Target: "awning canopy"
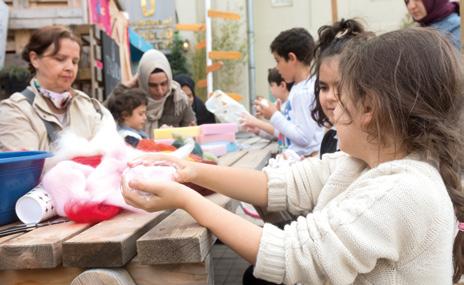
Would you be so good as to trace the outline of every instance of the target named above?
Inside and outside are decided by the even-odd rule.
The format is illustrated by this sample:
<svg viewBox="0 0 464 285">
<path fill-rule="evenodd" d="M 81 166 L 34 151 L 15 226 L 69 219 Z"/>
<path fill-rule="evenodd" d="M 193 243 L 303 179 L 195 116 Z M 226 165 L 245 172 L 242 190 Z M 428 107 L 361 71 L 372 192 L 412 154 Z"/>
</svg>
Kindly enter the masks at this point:
<svg viewBox="0 0 464 285">
<path fill-rule="evenodd" d="M 154 48 L 152 44 L 148 42 L 138 34 L 132 29 L 130 27 L 128 28 L 129 34 L 130 49 L 131 55 L 131 59 L 134 63 L 135 62 L 139 61 L 145 51 L 149 50 Z"/>
</svg>

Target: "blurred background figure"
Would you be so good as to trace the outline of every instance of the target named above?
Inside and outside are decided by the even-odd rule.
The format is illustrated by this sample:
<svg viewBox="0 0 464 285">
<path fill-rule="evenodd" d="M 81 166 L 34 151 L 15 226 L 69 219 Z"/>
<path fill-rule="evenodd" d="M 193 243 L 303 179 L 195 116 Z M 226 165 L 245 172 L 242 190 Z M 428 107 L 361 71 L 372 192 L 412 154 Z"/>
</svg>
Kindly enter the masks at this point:
<svg viewBox="0 0 464 285">
<path fill-rule="evenodd" d="M 460 38 L 460 26 L 459 3 L 457 2 L 446 0 L 404 0 L 409 13 L 415 22 L 419 23 L 422 27 L 431 27 L 436 29 L 443 33 L 447 34 L 454 45 L 459 50 L 461 45 Z"/>
<path fill-rule="evenodd" d="M 196 125 L 196 121 L 195 116 L 185 94 L 182 90 L 179 84 L 173 81 L 171 67 L 165 55 L 161 52 L 154 49 L 150 49 L 144 53 L 140 60 L 136 74 L 132 79 L 127 82 L 121 83 L 114 88 L 113 93 L 110 97 L 119 95 L 124 89 L 139 88 L 143 89 L 147 94 L 148 103 L 146 112 L 147 116 L 147 120 L 144 131 L 148 134 L 151 139 L 154 135 L 153 130 L 162 127 L 183 127 Z M 107 99 L 107 103 L 111 99 Z"/>
<path fill-rule="evenodd" d="M 195 84 L 193 80 L 189 75 L 185 74 L 179 74 L 174 76 L 174 80 L 179 84 L 184 92 L 187 96 L 190 104 L 195 114 L 198 125 L 205 124 L 214 123 L 216 122 L 214 114 L 213 114 L 207 110 L 204 103 L 200 98 L 195 95 Z"/>
<path fill-rule="evenodd" d="M 281 111 L 288 118 L 287 100 L 293 83 L 286 83 L 276 68 L 272 68 L 268 70 L 268 81 L 271 94 L 276 100 L 275 104 L 269 102 L 265 99 L 259 98 L 255 101 L 260 105 L 263 103 L 269 106 L 263 108 L 270 108 L 275 107 L 277 111 Z M 275 129 L 273 125 L 267 121 L 261 120 L 251 115 L 244 114 L 241 121 L 242 126 L 247 130 L 263 137 L 270 138 L 278 138 L 279 145 L 285 145 L 285 140 L 283 136 L 279 131 Z M 268 105 L 273 104 L 273 107 Z"/>
</svg>

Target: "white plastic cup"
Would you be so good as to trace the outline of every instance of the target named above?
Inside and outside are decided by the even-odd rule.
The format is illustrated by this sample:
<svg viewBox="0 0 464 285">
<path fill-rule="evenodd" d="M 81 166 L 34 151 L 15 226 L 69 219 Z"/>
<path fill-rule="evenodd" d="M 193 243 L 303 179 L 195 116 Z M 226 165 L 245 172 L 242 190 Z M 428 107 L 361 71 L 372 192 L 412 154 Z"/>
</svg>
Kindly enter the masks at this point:
<svg viewBox="0 0 464 285">
<path fill-rule="evenodd" d="M 52 197 L 39 185 L 17 200 L 15 208 L 16 214 L 21 221 L 26 224 L 33 223 L 38 223 L 45 220 L 57 215 L 56 210 L 53 203 Z"/>
</svg>

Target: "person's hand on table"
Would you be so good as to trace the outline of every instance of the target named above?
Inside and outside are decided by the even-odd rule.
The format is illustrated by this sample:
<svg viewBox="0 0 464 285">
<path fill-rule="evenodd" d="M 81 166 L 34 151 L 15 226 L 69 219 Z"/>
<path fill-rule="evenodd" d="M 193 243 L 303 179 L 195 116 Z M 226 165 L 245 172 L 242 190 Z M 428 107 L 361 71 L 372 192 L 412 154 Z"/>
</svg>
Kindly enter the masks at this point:
<svg viewBox="0 0 464 285">
<path fill-rule="evenodd" d="M 169 128 L 173 128 L 173 126 L 165 124 L 164 124 L 158 128 L 162 129 Z"/>
<path fill-rule="evenodd" d="M 240 126 L 244 128 L 247 132 L 251 132 L 257 134 L 259 133 L 260 128 L 258 127 L 259 119 L 249 114 L 245 113 L 242 113 L 240 119 Z"/>
</svg>

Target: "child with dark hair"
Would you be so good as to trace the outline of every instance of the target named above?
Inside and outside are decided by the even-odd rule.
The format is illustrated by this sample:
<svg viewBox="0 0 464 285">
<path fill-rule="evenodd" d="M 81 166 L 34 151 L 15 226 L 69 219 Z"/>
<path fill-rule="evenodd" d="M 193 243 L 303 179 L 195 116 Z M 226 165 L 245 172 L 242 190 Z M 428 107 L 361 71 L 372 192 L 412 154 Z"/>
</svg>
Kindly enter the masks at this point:
<svg viewBox="0 0 464 285">
<path fill-rule="evenodd" d="M 285 82 L 293 82 L 285 109 L 278 111 L 276 107 L 272 104 L 264 104 L 259 100 L 256 101 L 256 107 L 257 113 L 263 115 L 285 138 L 288 145 L 288 149 L 295 152 L 299 156 L 313 156 L 318 153 L 323 133 L 323 129 L 310 117 L 310 111 L 314 102 L 314 79 L 311 75 L 310 65 L 312 61 L 315 47 L 315 43 L 309 32 L 302 28 L 294 28 L 282 32 L 272 41 L 270 48 L 272 53 L 277 63 L 276 67 Z"/>
<path fill-rule="evenodd" d="M 122 186 L 123 195 L 129 204 L 150 211 L 181 208 L 187 212 L 201 225 L 210 229 L 214 235 L 255 266 L 253 274 L 257 277 L 274 283 L 297 284 L 454 284 L 460 279 L 464 268 L 464 198 L 461 176 L 464 163 L 464 133 L 462 121 L 464 106 L 464 76 L 461 62 L 452 44 L 437 31 L 420 27 L 389 32 L 376 37 L 352 40 L 341 54 L 339 66 L 340 82 L 332 121 L 336 127 L 341 151 L 320 157 L 307 158 L 288 167 L 266 168 L 262 171 L 211 165 L 178 159 L 171 155 L 158 153 L 150 154 L 131 162 L 129 166 L 166 163 L 176 167 L 175 181 L 137 180 Z M 191 182 L 239 200 L 275 211 L 286 209 L 301 216 L 281 229 L 266 223 L 262 228 L 217 205 L 181 183 Z M 153 199 L 149 199 L 130 189 L 136 189 L 153 194 Z"/>
<path fill-rule="evenodd" d="M 315 90 L 315 105 L 311 112 L 312 118 L 321 126 L 329 128 L 322 139 L 320 151 L 320 157 L 326 153 L 331 153 L 338 150 L 338 140 L 336 134 L 336 130 L 333 126 L 334 121 L 333 114 L 337 101 L 337 94 L 340 81 L 340 76 L 338 67 L 342 51 L 349 42 L 354 38 L 364 33 L 364 27 L 360 23 L 352 19 L 346 20 L 342 20 L 332 25 L 327 25 L 320 27 L 318 31 L 319 39 L 315 51 L 315 60 L 313 66 L 313 73 L 316 77 Z"/>
<path fill-rule="evenodd" d="M 107 109 L 97 100 L 76 89 L 72 88 L 78 73 L 79 62 L 82 50 L 80 39 L 69 28 L 59 25 L 54 25 L 43 27 L 32 32 L 31 36 L 22 53 L 22 57 L 27 63 L 33 77 L 27 87 L 20 92 L 16 92 L 0 103 L 0 151 L 29 150 L 55 151 L 58 146 L 57 141 L 64 130 L 68 130 L 78 136 L 89 140 L 93 138 L 101 128 L 108 127 L 112 128 L 114 124 L 113 119 Z"/>
<path fill-rule="evenodd" d="M 147 118 L 146 111 L 148 101 L 146 92 L 142 89 L 138 88 L 134 88 L 130 89 L 122 89 L 121 93 L 113 95 L 108 102 L 108 108 L 112 114 L 117 123 L 119 134 L 129 143 L 134 146 L 142 139 L 148 138 L 148 135 L 144 131 L 145 123 Z"/>
<path fill-rule="evenodd" d="M 269 85 L 271 94 L 276 100 L 275 106 L 277 110 L 285 110 L 289 93 L 293 84 L 285 82 L 279 72 L 276 68 L 272 68 L 268 70 L 268 78 L 267 78 Z M 272 124 L 266 121 L 257 118 L 251 115 L 246 114 L 242 116 L 241 120 L 241 124 L 247 131 L 252 132 L 263 137 L 270 138 L 279 138 L 279 143 L 285 144 L 285 141 L 283 137 L 279 132 Z M 267 104 L 272 104 L 265 99 L 260 99 L 260 105 L 262 100 L 266 100 L 266 105 Z M 288 117 L 288 114 L 284 113 L 283 114 Z"/>
</svg>

